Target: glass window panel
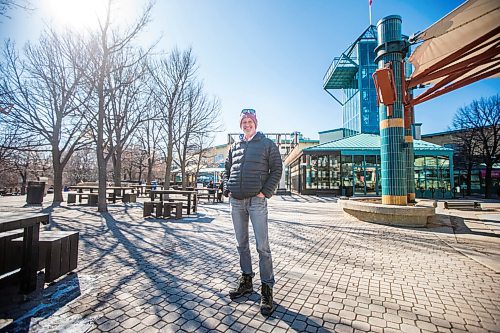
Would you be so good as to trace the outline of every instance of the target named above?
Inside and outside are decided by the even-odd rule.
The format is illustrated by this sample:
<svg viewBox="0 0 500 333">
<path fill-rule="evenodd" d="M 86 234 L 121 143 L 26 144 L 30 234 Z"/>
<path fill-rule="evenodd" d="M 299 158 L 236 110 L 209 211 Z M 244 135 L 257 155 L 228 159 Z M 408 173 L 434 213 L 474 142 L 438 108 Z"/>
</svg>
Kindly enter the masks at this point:
<svg viewBox="0 0 500 333">
<path fill-rule="evenodd" d="M 317 181 L 318 185 L 318 189 L 328 189 L 329 187 L 330 180 L 329 179 L 329 160 L 328 155 L 319 155 L 317 158 L 318 162 Z"/>
<path fill-rule="evenodd" d="M 330 174 L 330 189 L 340 189 L 340 182 L 341 178 L 340 165 L 341 167 L 340 159 L 340 155 L 338 154 L 334 154 L 329 156 L 330 160 L 330 166 L 329 170 Z"/>
</svg>

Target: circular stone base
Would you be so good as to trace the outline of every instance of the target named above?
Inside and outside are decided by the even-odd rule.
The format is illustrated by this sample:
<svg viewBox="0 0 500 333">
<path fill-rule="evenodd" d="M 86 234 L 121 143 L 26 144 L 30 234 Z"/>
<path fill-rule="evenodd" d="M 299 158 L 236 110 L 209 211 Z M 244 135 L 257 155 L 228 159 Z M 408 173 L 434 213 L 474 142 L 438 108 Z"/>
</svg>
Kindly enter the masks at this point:
<svg viewBox="0 0 500 333">
<path fill-rule="evenodd" d="M 425 227 L 429 218 L 435 216 L 435 207 L 407 206 L 385 205 L 382 204 L 373 203 L 374 198 L 368 198 L 364 200 L 360 198 L 338 201 L 345 212 L 363 221 L 368 222 L 397 226 L 412 227 Z"/>
</svg>

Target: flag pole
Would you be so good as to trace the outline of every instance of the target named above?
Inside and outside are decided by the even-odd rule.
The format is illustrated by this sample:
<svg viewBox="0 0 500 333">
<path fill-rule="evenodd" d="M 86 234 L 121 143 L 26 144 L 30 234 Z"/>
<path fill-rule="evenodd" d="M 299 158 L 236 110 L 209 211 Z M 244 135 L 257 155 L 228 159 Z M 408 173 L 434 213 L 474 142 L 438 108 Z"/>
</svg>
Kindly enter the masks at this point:
<svg viewBox="0 0 500 333">
<path fill-rule="evenodd" d="M 372 10 L 371 6 L 372 4 L 372 0 L 369 0 L 369 17 L 370 27 L 372 24 Z"/>
</svg>

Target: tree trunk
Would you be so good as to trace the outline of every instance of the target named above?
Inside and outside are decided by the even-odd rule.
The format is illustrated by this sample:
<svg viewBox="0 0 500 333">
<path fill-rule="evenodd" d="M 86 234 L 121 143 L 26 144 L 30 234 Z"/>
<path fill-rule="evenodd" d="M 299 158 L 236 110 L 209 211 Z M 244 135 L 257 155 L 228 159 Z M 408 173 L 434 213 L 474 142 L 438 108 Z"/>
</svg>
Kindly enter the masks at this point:
<svg viewBox="0 0 500 333">
<path fill-rule="evenodd" d="M 166 165 L 165 176 L 165 183 L 164 185 L 166 189 L 168 189 L 170 185 L 171 171 L 171 167 L 173 159 L 173 143 L 171 143 L 172 141 L 170 140 L 167 147 Z"/>
<path fill-rule="evenodd" d="M 146 180 L 147 184 L 150 184 L 152 180 L 153 161 L 153 159 L 152 158 L 148 158 L 147 176 Z"/>
<path fill-rule="evenodd" d="M 485 184 L 485 198 L 491 198 L 493 190 L 492 192 L 493 187 L 492 180 L 492 169 L 493 165 L 490 163 L 486 163 L 486 167 Z"/>
<path fill-rule="evenodd" d="M 122 170 L 122 156 L 123 150 L 121 146 L 122 145 L 120 145 L 116 147 L 115 153 L 113 156 L 113 175 L 114 185 L 117 186 L 121 186 Z"/>
<path fill-rule="evenodd" d="M 53 173 L 54 191 L 53 204 L 59 204 L 65 200 L 63 200 L 62 189 L 62 177 L 63 169 L 60 160 L 59 152 L 54 152 L 53 150 Z"/>
<path fill-rule="evenodd" d="M 467 169 L 466 186 L 467 186 L 466 191 L 466 195 L 469 196 L 471 195 L 471 188 L 472 170 L 472 165 L 469 165 Z"/>
<path fill-rule="evenodd" d="M 182 185 L 182 190 L 186 190 L 186 189 L 188 182 L 186 172 L 186 167 L 183 163 L 181 166 Z"/>
<path fill-rule="evenodd" d="M 101 131 L 98 135 L 97 145 L 98 179 L 98 186 L 99 184 L 98 193 L 98 212 L 107 212 L 106 190 L 107 172 L 106 173 L 107 166 L 107 162 L 104 156 L 102 144 L 103 144 L 103 135 Z"/>
<path fill-rule="evenodd" d="M 107 161 L 104 156 L 104 118 L 105 114 L 104 105 L 104 76 L 99 78 L 98 88 L 99 102 L 97 134 L 97 145 L 96 149 L 97 153 L 98 175 L 98 212 L 107 212 L 106 190 L 107 172 Z M 101 71 L 101 75 L 103 75 L 105 66 L 103 63 Z"/>
<path fill-rule="evenodd" d="M 27 172 L 23 173 L 21 172 L 20 174 L 22 179 L 21 190 L 20 188 L 21 195 L 25 195 L 26 194 L 27 180 Z"/>
</svg>

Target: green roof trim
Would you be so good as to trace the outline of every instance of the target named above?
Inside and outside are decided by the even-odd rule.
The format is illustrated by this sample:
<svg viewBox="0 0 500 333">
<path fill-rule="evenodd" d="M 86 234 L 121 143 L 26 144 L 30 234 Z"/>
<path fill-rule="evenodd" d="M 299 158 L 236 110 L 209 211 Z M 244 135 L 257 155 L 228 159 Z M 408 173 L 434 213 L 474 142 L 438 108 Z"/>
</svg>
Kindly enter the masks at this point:
<svg viewBox="0 0 500 333">
<path fill-rule="evenodd" d="M 304 152 L 340 151 L 345 155 L 380 154 L 380 136 L 375 134 L 360 134 L 336 140 L 303 149 Z M 447 148 L 421 140 L 414 140 L 414 151 L 416 155 L 447 155 L 451 156 L 453 153 L 453 149 Z"/>
<path fill-rule="evenodd" d="M 346 129 L 344 128 L 336 128 L 338 129 L 334 129 L 322 131 L 318 132 L 318 134 L 323 134 L 336 132 L 343 131 Z"/>
<path fill-rule="evenodd" d="M 421 136 L 422 138 L 427 137 L 439 136 L 444 135 L 449 135 L 461 132 L 464 130 L 460 129 L 457 129 L 459 130 L 451 130 L 440 132 L 430 133 L 426 134 L 422 134 Z"/>
</svg>

